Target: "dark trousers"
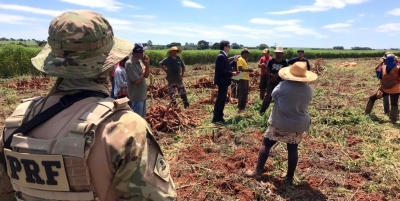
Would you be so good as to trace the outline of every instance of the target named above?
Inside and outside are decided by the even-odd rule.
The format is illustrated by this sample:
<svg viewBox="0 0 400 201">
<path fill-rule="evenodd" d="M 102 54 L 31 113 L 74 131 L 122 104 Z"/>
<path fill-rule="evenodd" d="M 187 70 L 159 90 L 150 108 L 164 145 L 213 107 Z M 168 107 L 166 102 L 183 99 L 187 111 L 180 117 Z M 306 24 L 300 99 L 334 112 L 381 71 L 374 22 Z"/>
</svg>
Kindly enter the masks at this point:
<svg viewBox="0 0 400 201">
<path fill-rule="evenodd" d="M 216 101 L 214 107 L 213 121 L 223 121 L 223 111 L 225 106 L 227 95 L 229 85 L 217 85 L 218 87 L 218 93 Z"/>
<path fill-rule="evenodd" d="M 247 80 L 239 80 L 238 83 L 238 92 L 239 90 L 238 99 L 238 109 L 240 110 L 244 110 L 246 106 L 248 96 L 249 86 L 249 81 Z"/>
<path fill-rule="evenodd" d="M 238 98 L 238 81 L 234 80 L 233 79 L 231 86 L 231 97 L 234 98 Z"/>
<path fill-rule="evenodd" d="M 384 113 L 386 114 L 390 112 L 389 105 L 389 96 L 385 96 L 383 97 L 383 101 Z"/>
<path fill-rule="evenodd" d="M 260 148 L 258 159 L 257 163 L 256 170 L 258 174 L 262 174 L 265 164 L 269 156 L 270 150 L 274 144 L 278 141 L 273 141 L 265 137 Z M 292 179 L 294 176 L 295 171 L 298 161 L 298 144 L 287 144 L 288 156 L 288 161 L 287 178 Z"/>
<path fill-rule="evenodd" d="M 263 99 L 262 105 L 260 111 L 262 113 L 264 113 L 268 108 L 272 100 L 272 92 L 274 89 L 279 83 L 280 82 L 270 82 L 267 87 L 267 90 L 265 95 Z"/>
<path fill-rule="evenodd" d="M 266 91 L 269 83 L 270 77 L 270 75 L 268 74 L 264 74 L 266 75 L 261 75 L 260 78 L 260 82 L 259 86 L 260 92 L 260 99 L 263 100 Z"/>
<path fill-rule="evenodd" d="M 399 93 L 397 94 L 391 94 L 383 93 L 383 97 L 385 97 L 389 96 L 390 98 L 390 105 L 393 106 L 398 107 L 398 102 L 400 94 Z M 371 96 L 370 96 L 369 100 L 373 102 L 374 103 L 378 98 L 377 99 L 376 94 L 375 94 Z"/>
<path fill-rule="evenodd" d="M 111 80 L 112 87 L 110 95 L 110 97 L 115 99 L 116 97 L 114 95 L 114 90 L 115 86 L 114 77 L 112 77 Z"/>
</svg>

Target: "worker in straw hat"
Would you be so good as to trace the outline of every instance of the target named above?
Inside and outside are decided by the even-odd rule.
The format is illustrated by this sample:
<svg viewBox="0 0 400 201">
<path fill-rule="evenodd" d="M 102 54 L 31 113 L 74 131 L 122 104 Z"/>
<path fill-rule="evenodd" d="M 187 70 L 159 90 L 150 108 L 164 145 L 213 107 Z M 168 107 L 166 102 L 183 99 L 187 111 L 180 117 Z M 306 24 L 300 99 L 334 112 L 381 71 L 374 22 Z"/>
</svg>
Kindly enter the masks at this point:
<svg viewBox="0 0 400 201">
<path fill-rule="evenodd" d="M 387 52 L 380 58 L 380 62 L 381 62 L 375 69 L 377 75 L 381 73 L 382 71 L 382 67 L 385 63 L 386 57 L 386 55 L 390 54 L 394 54 L 391 52 Z M 383 97 L 383 101 L 384 113 L 387 115 L 389 115 L 390 111 L 390 109 L 389 96 L 385 96 Z M 397 58 L 396 59 L 397 61 Z"/>
<path fill-rule="evenodd" d="M 264 166 L 269 156 L 270 148 L 279 141 L 287 144 L 288 156 L 288 166 L 287 173 L 284 180 L 289 184 L 293 183 L 294 175 L 298 160 L 298 146 L 302 139 L 303 134 L 310 129 L 311 118 L 308 112 L 308 107 L 311 102 L 313 94 L 313 90 L 307 83 L 317 79 L 317 74 L 307 70 L 307 64 L 304 62 L 297 62 L 289 67 L 281 69 L 278 74 L 284 81 L 280 82 L 272 92 L 272 96 L 275 100 L 272 112 L 269 119 L 269 126 L 264 135 L 264 138 L 260 148 L 257 164 L 255 170 L 247 170 L 246 175 L 250 177 L 254 177 L 258 180 L 261 180 L 263 172 Z"/>
<path fill-rule="evenodd" d="M 269 82 L 265 96 L 264 96 L 260 111 L 261 114 L 265 113 L 265 112 L 268 108 L 272 100 L 272 98 L 271 94 L 274 89 L 282 80 L 283 79 L 279 77 L 279 71 L 283 68 L 288 66 L 288 62 L 283 58 L 284 52 L 283 47 L 277 47 L 274 52 L 276 57 L 268 61 L 267 68 L 269 69 L 270 75 L 270 82 Z"/>
<path fill-rule="evenodd" d="M 169 51 L 167 52 L 168 56 L 161 61 L 159 63 L 160 68 L 167 74 L 166 78 L 168 83 L 169 97 L 170 95 L 171 100 L 173 103 L 175 102 L 173 96 L 176 92 L 177 90 L 183 102 L 185 108 L 189 107 L 189 104 L 185 88 L 183 82 L 183 78 L 185 71 L 185 65 L 183 60 L 177 54 L 181 53 L 183 51 L 182 50 L 175 46 L 171 47 Z"/>
<path fill-rule="evenodd" d="M 392 123 L 396 123 L 398 119 L 399 112 L 398 111 L 398 102 L 400 94 L 400 67 L 397 63 L 394 54 L 387 54 L 385 60 L 385 64 L 381 67 L 380 71 L 377 69 L 377 76 L 380 81 L 380 87 L 376 93 L 370 97 L 365 110 L 364 114 L 370 114 L 373 108 L 375 101 L 381 97 L 390 96 L 390 106 L 391 104 L 390 113 L 390 119 Z"/>
<path fill-rule="evenodd" d="M 259 86 L 260 92 L 260 99 L 263 100 L 265 95 L 266 90 L 267 90 L 270 78 L 270 72 L 268 68 L 267 67 L 268 62 L 273 59 L 269 54 L 269 49 L 267 48 L 265 48 L 262 53 L 262 56 L 259 61 L 258 66 L 260 68 L 261 68 L 260 82 Z"/>
<path fill-rule="evenodd" d="M 24 100 L 11 115 L 5 120 L 4 129 L 0 136 L 0 149 L 3 155 L 0 165 L 1 200 L 105 200 L 109 201 L 137 199 L 142 200 L 173 200 L 177 197 L 175 187 L 170 175 L 169 166 L 152 134 L 146 121 L 129 108 L 127 98 L 115 99 L 108 97 L 110 80 L 114 65 L 129 55 L 134 45 L 128 41 L 115 37 L 109 21 L 100 14 L 92 11 L 78 10 L 62 13 L 51 21 L 48 32 L 48 43 L 37 56 L 31 59 L 33 65 L 39 70 L 57 78 L 47 97 L 37 97 Z"/>
</svg>

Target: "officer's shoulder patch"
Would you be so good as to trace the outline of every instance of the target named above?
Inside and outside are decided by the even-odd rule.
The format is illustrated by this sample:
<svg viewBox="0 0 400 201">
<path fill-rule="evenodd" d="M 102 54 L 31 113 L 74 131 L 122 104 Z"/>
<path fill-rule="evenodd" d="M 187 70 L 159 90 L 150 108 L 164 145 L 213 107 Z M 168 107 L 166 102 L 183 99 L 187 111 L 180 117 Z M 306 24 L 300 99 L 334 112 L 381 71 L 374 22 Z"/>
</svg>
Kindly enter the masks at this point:
<svg viewBox="0 0 400 201">
<path fill-rule="evenodd" d="M 146 167 L 142 176 L 142 180 L 147 183 L 161 190 L 166 193 L 172 194 L 174 190 L 173 184 L 172 186 L 173 181 L 170 175 L 170 167 L 167 160 L 164 157 L 158 144 L 154 138 L 148 135 L 147 138 L 147 156 Z"/>
<path fill-rule="evenodd" d="M 164 180 L 168 182 L 169 182 L 170 170 L 169 164 L 161 154 L 158 154 L 157 156 L 156 163 L 154 169 L 154 173 L 160 177 Z"/>
</svg>

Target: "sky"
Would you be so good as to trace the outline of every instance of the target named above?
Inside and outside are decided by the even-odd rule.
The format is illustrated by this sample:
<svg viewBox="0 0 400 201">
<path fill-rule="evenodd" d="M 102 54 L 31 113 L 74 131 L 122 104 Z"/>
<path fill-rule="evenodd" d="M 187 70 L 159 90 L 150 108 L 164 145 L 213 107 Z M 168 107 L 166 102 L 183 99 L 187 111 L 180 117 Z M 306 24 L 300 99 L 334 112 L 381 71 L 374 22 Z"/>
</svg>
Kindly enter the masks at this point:
<svg viewBox="0 0 400 201">
<path fill-rule="evenodd" d="M 400 48 L 396 37 L 400 31 L 400 0 L 304 0 L 300 1 L 290 0 L 263 1 L 259 0 L 146 0 L 139 1 L 117 0 L 0 0 L 0 37 L 46 40 L 50 21 L 58 15 L 69 10 L 92 10 L 100 13 L 109 20 L 116 36 L 127 39 L 133 43 L 138 42 L 146 43 L 150 39 L 154 45 L 164 45 L 174 42 L 179 42 L 183 45 L 187 42 L 196 44 L 200 40 L 215 42 L 226 40 L 247 46 L 257 46 L 262 43 L 272 46 L 297 47 L 331 48 L 335 46 L 343 46 L 347 49 L 355 46 L 368 47 L 375 49 Z"/>
</svg>

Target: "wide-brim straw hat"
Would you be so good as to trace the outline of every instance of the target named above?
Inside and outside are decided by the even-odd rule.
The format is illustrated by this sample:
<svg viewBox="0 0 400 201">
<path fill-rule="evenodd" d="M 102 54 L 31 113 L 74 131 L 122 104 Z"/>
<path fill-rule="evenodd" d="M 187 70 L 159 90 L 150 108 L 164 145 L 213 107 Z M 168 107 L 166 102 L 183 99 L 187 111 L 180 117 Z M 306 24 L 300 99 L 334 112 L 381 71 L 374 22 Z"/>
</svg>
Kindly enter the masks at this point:
<svg viewBox="0 0 400 201">
<path fill-rule="evenodd" d="M 41 50 L 37 56 L 31 59 L 33 66 L 39 70 L 52 76 L 71 79 L 78 79 L 95 77 L 110 68 L 130 54 L 134 46 L 130 41 L 115 37 L 111 26 L 108 21 L 100 14 L 92 11 L 82 10 L 64 12 L 52 20 L 50 24 L 49 31 L 48 44 Z"/>
<path fill-rule="evenodd" d="M 316 80 L 318 76 L 316 73 L 312 72 L 307 70 L 307 66 L 306 62 L 302 62 L 298 61 L 300 62 L 296 62 L 292 65 L 288 67 L 283 68 L 279 70 L 279 75 L 282 79 L 286 80 L 302 82 L 308 82 Z"/>
<path fill-rule="evenodd" d="M 173 51 L 177 51 L 179 53 L 183 52 L 182 51 L 182 50 L 175 46 L 171 47 L 170 49 L 167 53 L 169 56 L 170 54 L 170 52 Z"/>
</svg>

